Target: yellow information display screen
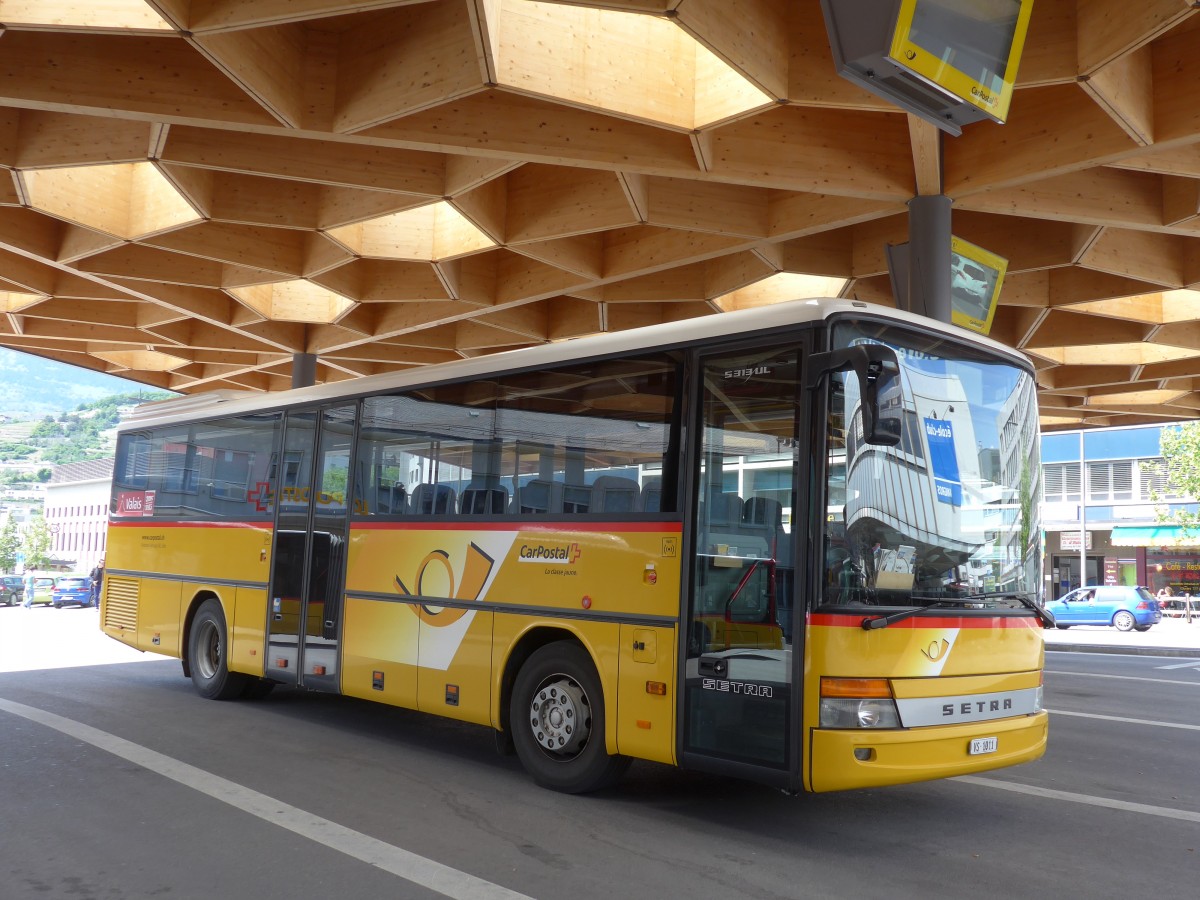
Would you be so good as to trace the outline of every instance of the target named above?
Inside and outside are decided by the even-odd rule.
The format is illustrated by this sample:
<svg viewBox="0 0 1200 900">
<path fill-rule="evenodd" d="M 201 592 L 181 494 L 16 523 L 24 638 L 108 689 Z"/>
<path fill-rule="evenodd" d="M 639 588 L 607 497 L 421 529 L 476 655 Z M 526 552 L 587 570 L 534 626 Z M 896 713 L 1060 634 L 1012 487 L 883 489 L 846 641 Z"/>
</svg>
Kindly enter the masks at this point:
<svg viewBox="0 0 1200 900">
<path fill-rule="evenodd" d="M 951 321 L 957 325 L 985 335 L 990 332 L 999 295 L 1008 264 L 1006 259 L 957 237 L 951 237 L 952 274 L 951 279 Z"/>
<path fill-rule="evenodd" d="M 897 65 L 971 104 L 1000 123 L 1007 117 L 1017 70 L 1034 0 L 902 0 L 888 58 Z"/>
</svg>

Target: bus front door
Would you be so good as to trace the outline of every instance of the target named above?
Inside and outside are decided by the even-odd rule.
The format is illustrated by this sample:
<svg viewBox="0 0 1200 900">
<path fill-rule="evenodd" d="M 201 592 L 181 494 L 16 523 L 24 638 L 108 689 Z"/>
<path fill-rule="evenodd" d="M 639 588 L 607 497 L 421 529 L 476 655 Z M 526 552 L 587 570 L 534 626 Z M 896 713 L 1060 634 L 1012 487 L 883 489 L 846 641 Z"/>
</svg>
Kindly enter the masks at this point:
<svg viewBox="0 0 1200 900">
<path fill-rule="evenodd" d="M 356 407 L 352 404 L 318 410 L 291 411 L 287 414 L 278 482 L 279 490 L 268 617 L 268 642 L 265 675 L 273 680 L 323 691 L 339 692 L 339 648 L 342 623 L 342 599 L 344 595 L 350 464 Z"/>
<path fill-rule="evenodd" d="M 698 437 L 691 456 L 699 468 L 692 520 L 694 556 L 686 630 L 684 755 L 687 766 L 719 770 L 728 763 L 778 769 L 783 777 L 795 769 L 792 742 L 795 691 L 792 658 L 795 553 L 792 521 L 798 466 L 799 349 L 771 347 L 702 358 Z"/>
</svg>

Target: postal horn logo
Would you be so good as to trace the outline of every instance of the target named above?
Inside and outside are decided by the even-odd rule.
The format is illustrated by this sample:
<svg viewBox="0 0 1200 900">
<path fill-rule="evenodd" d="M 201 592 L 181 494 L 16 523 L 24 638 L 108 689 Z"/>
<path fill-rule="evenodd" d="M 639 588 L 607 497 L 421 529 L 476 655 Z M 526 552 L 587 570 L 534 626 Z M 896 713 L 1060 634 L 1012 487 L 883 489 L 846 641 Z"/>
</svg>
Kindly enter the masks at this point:
<svg viewBox="0 0 1200 900">
<path fill-rule="evenodd" d="M 936 662 L 942 660 L 947 656 L 952 645 L 950 641 L 945 638 L 938 640 L 931 641 L 927 647 L 921 648 L 920 652 L 931 661 Z"/>
<path fill-rule="evenodd" d="M 430 552 L 417 567 L 415 582 L 415 592 L 409 589 L 399 575 L 394 576 L 394 586 L 399 594 L 409 597 L 427 597 L 426 575 L 440 588 L 446 584 L 445 590 L 439 590 L 437 595 L 461 601 L 477 601 L 494 565 L 494 559 L 475 543 L 471 543 L 467 549 L 461 577 L 456 586 L 455 575 L 448 551 L 438 549 Z M 459 607 L 451 608 L 423 602 L 410 607 L 423 622 L 436 627 L 444 627 L 455 623 L 468 612 L 467 608 Z M 442 571 L 430 572 L 430 565 Z"/>
</svg>

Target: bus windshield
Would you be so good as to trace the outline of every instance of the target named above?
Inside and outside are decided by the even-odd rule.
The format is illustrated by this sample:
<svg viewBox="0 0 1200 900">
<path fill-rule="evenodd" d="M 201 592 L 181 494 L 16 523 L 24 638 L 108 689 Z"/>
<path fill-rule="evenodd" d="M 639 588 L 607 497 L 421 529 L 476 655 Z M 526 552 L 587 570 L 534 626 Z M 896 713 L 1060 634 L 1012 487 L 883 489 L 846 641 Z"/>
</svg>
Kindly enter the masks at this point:
<svg viewBox="0 0 1200 900">
<path fill-rule="evenodd" d="M 894 447 L 864 443 L 859 383 L 853 372 L 835 374 L 830 378 L 825 490 L 825 573 L 822 606 L 955 607 L 982 609 L 1015 608 L 1036 598 L 1040 582 L 1040 468 L 1035 386 L 1031 373 L 1010 360 L 936 335 L 896 330 L 896 326 L 857 320 L 837 324 L 833 333 L 833 350 L 869 342 L 888 345 L 897 353 L 901 375 L 891 393 L 879 396 L 881 412 L 902 418 L 900 442 Z"/>
</svg>

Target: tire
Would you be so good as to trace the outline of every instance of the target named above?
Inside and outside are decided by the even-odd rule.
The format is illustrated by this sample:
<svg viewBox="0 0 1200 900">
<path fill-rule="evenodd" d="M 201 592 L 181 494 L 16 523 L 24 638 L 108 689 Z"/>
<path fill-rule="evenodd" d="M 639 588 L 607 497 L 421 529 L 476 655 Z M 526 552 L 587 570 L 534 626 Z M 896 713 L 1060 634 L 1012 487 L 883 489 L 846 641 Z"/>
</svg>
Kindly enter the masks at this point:
<svg viewBox="0 0 1200 900">
<path fill-rule="evenodd" d="M 1150 625 L 1137 625 L 1134 630 L 1138 632 L 1145 632 L 1149 631 L 1152 626 Z"/>
<path fill-rule="evenodd" d="M 1120 610 L 1113 615 L 1112 624 L 1120 631 L 1127 632 L 1133 629 L 1136 625 L 1136 621 L 1133 615 L 1126 610 Z"/>
<path fill-rule="evenodd" d="M 228 670 L 228 642 L 226 625 L 220 602 L 213 598 L 202 603 L 192 623 L 188 641 L 191 678 L 198 693 L 206 699 L 227 700 L 242 696 L 247 686 L 248 676 Z"/>
<path fill-rule="evenodd" d="M 518 758 L 538 785 L 566 793 L 586 793 L 610 786 L 619 780 L 630 763 L 629 757 L 608 755 L 605 746 L 605 712 L 600 681 L 590 657 L 580 645 L 566 640 L 544 646 L 534 652 L 521 668 L 514 683 L 510 712 L 510 729 Z"/>
<path fill-rule="evenodd" d="M 1069 625 L 1056 623 L 1056 628 L 1059 630 L 1066 630 L 1071 626 Z"/>
</svg>

